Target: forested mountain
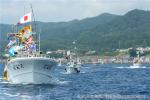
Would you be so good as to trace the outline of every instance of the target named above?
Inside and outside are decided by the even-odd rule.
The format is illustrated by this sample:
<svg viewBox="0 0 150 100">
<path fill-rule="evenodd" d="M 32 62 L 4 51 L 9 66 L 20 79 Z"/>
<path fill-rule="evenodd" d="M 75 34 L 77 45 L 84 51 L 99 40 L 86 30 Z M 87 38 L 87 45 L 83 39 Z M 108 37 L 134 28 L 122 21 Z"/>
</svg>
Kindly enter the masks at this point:
<svg viewBox="0 0 150 100">
<path fill-rule="evenodd" d="M 150 46 L 150 11 L 147 11 L 135 9 L 135 10 L 130 11 L 124 15 L 120 16 L 121 15 L 116 15 L 105 13 L 95 17 L 88 18 L 81 20 L 75 20 L 67 22 L 56 22 L 58 23 L 52 22 L 38 22 L 40 21 L 35 22 L 36 27 L 36 31 L 41 33 L 41 43 L 42 49 L 46 51 L 46 50 L 65 49 L 70 49 L 72 46 L 72 42 L 75 41 L 77 46 L 80 50 L 98 50 L 96 51 L 113 50 L 119 48 L 137 47 L 140 46 Z M 6 34 L 7 32 L 11 32 L 11 25 L 1 24 L 0 25 L 0 32 L 2 35 L 3 43 L 3 44 L 6 43 Z"/>
</svg>

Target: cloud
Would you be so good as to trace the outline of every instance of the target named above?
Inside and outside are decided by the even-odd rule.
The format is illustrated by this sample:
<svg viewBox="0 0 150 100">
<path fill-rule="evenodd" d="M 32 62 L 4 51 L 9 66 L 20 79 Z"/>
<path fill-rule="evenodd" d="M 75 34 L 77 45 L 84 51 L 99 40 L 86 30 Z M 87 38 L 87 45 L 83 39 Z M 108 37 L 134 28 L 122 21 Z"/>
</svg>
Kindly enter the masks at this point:
<svg viewBox="0 0 150 100">
<path fill-rule="evenodd" d="M 139 9 L 150 10 L 150 0 L 1 0 L 0 3 L 0 12 L 1 21 L 0 23 L 17 23 L 18 19 L 24 14 L 24 5 L 25 7 L 25 13 L 30 12 L 30 4 L 32 3 L 33 8 L 35 13 L 36 19 L 36 20 L 48 22 L 65 21 L 76 19 L 82 19 L 86 17 L 90 17 L 98 15 L 105 12 L 116 14 L 123 14 L 130 10 L 135 9 Z"/>
</svg>

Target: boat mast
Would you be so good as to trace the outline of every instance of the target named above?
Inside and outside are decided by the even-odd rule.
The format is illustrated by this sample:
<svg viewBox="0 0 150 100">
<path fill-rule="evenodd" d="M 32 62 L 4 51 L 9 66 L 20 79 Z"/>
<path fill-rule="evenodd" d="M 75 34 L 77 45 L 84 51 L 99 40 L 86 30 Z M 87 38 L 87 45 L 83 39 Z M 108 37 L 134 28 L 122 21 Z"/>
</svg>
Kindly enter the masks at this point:
<svg viewBox="0 0 150 100">
<path fill-rule="evenodd" d="M 34 15 L 34 11 L 33 10 L 32 4 L 29 5 L 31 6 L 31 11 L 33 16 L 33 21 L 34 21 L 34 32 L 36 32 L 36 22 L 35 22 L 35 15 Z M 35 34 L 36 41 L 35 41 L 36 43 L 39 44 L 38 47 L 39 50 L 38 51 L 40 51 L 40 33 L 39 33 L 39 36 L 37 38 L 37 35 Z M 32 22 L 31 22 L 31 25 L 32 25 Z M 33 28 L 32 28 L 32 31 L 33 31 Z M 39 40 L 37 41 L 37 39 L 39 39 Z M 39 37 L 39 38 L 38 38 Z M 36 50 L 37 50 L 37 49 Z"/>
<path fill-rule="evenodd" d="M 2 41 L 1 36 L 2 38 L 2 33 L 0 32 L 0 58 L 2 54 L 2 49 L 1 51 L 2 47 Z M 0 26 L 0 30 L 2 29 Z"/>
<path fill-rule="evenodd" d="M 25 14 L 25 4 L 24 5 L 24 16 Z M 25 0 L 23 0 L 24 4 L 25 2 Z"/>
<path fill-rule="evenodd" d="M 32 4 L 30 5 L 31 7 L 31 11 L 33 16 L 34 22 L 34 30 L 36 33 L 36 28 L 35 17 L 32 6 Z M 32 25 L 32 22 L 31 23 Z"/>
<path fill-rule="evenodd" d="M 39 38 L 39 53 L 40 51 L 40 37 L 41 29 L 40 27 Z"/>
<path fill-rule="evenodd" d="M 75 59 L 77 60 L 78 57 L 76 44 L 76 40 L 74 40 L 73 43 L 74 47 L 73 48 L 74 51 L 73 51 L 75 54 Z"/>
</svg>

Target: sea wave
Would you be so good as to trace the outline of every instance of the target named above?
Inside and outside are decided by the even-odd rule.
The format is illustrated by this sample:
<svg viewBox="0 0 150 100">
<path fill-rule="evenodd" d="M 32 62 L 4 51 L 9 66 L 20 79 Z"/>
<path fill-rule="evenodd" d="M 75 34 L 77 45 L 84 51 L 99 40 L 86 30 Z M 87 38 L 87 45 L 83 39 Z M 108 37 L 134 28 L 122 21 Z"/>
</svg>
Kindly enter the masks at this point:
<svg viewBox="0 0 150 100">
<path fill-rule="evenodd" d="M 2 93 L 0 94 L 12 97 L 15 97 L 20 95 L 20 93 L 15 94 L 7 93 Z"/>
</svg>

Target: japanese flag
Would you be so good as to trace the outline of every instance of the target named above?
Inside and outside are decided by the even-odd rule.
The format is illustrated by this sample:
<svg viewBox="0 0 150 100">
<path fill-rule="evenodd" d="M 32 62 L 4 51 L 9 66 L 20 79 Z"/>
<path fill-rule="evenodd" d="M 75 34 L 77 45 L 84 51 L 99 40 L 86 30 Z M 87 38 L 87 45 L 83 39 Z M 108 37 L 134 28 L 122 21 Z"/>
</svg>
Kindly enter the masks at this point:
<svg viewBox="0 0 150 100">
<path fill-rule="evenodd" d="M 31 12 L 27 14 L 20 18 L 19 22 L 17 23 L 20 24 L 24 24 L 25 23 L 33 21 L 31 19 L 32 13 Z"/>
</svg>

